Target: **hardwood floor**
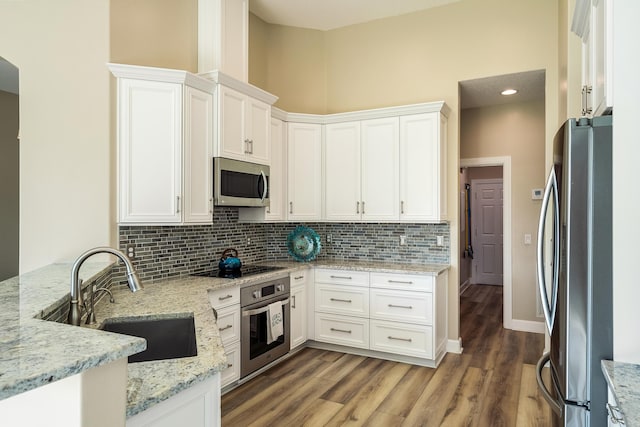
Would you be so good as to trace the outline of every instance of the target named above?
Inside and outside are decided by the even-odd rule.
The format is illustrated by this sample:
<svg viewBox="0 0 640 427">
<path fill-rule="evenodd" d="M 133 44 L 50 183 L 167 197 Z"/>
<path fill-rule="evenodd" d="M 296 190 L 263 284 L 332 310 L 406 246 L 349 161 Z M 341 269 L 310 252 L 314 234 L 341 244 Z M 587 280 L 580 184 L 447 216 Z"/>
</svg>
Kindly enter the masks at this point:
<svg viewBox="0 0 640 427">
<path fill-rule="evenodd" d="M 437 369 L 433 369 L 353 355 L 308 348 L 222 397 L 222 426 L 341 426 L 345 425 L 384 426 L 549 426 L 551 414 L 548 406 L 538 391 L 535 376 L 535 365 L 543 350 L 544 335 L 502 329 L 502 287 L 473 285 L 461 297 L 461 333 L 464 349 L 462 355 L 448 354 Z"/>
</svg>

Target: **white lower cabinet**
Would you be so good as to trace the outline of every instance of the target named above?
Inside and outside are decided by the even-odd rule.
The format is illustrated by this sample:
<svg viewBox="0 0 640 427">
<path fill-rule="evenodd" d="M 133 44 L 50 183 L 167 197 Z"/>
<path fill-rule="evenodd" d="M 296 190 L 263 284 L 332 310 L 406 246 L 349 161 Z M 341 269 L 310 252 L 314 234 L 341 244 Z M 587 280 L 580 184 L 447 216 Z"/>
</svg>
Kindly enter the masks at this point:
<svg viewBox="0 0 640 427">
<path fill-rule="evenodd" d="M 225 353 L 227 360 L 227 366 L 221 373 L 221 387 L 224 387 L 240 378 L 240 365 L 241 361 L 240 346 L 240 341 L 224 345 Z"/>
<path fill-rule="evenodd" d="M 208 291 L 208 297 L 216 317 L 216 322 L 220 335 L 227 359 L 227 366 L 221 373 L 221 387 L 224 387 L 236 381 L 240 378 L 240 337 L 241 325 L 240 302 L 240 286 L 234 286 L 232 287 Z"/>
<path fill-rule="evenodd" d="M 349 316 L 334 315 L 316 312 L 315 319 L 315 337 L 316 341 L 324 342 L 352 347 L 367 349 L 369 348 L 369 320 L 367 319 Z"/>
<path fill-rule="evenodd" d="M 291 273 L 290 278 L 291 287 L 290 296 L 291 301 L 290 320 L 290 347 L 293 349 L 305 343 L 308 338 L 308 326 L 307 322 L 308 316 L 307 312 L 308 306 L 307 302 L 308 298 L 308 281 L 307 283 L 308 272 L 304 271 Z"/>
<path fill-rule="evenodd" d="M 376 356 L 376 351 L 388 354 L 378 356 L 436 367 L 446 352 L 447 324 L 447 283 L 448 275 L 446 271 L 436 276 L 427 274 L 403 274 L 321 269 L 315 269 L 315 330 L 314 339 L 318 342 L 368 350 L 367 355 Z"/>
<path fill-rule="evenodd" d="M 149 409 L 128 419 L 126 423 L 126 427 L 171 427 L 179 425 L 198 427 L 216 427 L 221 425 L 220 402 L 220 374 L 217 373 L 211 377 L 153 406 Z"/>
</svg>

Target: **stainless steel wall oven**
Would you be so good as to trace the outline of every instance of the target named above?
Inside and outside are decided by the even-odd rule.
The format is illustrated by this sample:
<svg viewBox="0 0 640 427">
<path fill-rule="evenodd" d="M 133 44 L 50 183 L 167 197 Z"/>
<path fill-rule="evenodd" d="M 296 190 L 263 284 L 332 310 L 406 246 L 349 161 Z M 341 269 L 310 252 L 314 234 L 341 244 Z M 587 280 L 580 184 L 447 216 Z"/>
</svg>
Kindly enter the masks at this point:
<svg viewBox="0 0 640 427">
<path fill-rule="evenodd" d="M 242 288 L 240 296 L 241 312 L 241 379 L 288 353 L 290 349 L 290 289 L 289 276 Z M 269 319 L 269 305 L 277 301 L 282 308 L 283 324 L 283 334 L 269 344 L 267 326 Z"/>
</svg>

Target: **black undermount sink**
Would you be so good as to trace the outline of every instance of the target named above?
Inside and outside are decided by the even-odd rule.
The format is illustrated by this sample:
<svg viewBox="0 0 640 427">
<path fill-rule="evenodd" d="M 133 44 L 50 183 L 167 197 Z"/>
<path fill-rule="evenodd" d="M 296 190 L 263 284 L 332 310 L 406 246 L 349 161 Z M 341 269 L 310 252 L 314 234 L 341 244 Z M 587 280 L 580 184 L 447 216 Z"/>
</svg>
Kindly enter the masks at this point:
<svg viewBox="0 0 640 427">
<path fill-rule="evenodd" d="M 131 318 L 116 318 L 106 319 L 100 327 L 101 330 L 143 338 L 147 340 L 147 350 L 128 357 L 128 363 L 189 357 L 198 355 L 195 334 L 195 327 L 193 315 L 188 317 L 154 318 L 145 317 Z"/>
</svg>

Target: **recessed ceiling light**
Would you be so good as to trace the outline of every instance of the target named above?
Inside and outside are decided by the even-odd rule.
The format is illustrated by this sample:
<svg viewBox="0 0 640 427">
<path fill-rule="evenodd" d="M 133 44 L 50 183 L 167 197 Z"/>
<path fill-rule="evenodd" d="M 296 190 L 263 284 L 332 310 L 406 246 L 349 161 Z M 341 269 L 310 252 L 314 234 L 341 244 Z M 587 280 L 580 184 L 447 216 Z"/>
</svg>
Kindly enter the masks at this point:
<svg viewBox="0 0 640 427">
<path fill-rule="evenodd" d="M 516 94 L 518 91 L 515 89 L 506 89 L 501 92 L 501 94 L 506 96 Z"/>
</svg>

